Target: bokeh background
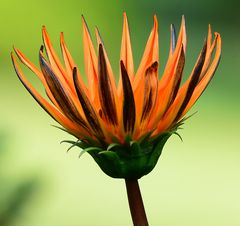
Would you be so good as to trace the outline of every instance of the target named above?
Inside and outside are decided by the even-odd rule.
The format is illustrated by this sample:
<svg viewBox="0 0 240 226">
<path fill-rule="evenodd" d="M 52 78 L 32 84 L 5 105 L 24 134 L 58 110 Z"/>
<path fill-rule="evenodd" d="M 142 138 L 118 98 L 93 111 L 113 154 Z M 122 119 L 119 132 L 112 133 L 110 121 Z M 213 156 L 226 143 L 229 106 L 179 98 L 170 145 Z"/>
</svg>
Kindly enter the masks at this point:
<svg viewBox="0 0 240 226">
<path fill-rule="evenodd" d="M 210 22 L 214 31 L 221 33 L 223 45 L 221 62 L 212 83 L 191 111 L 197 113 L 187 121 L 181 133 L 183 142 L 176 136 L 171 137 L 165 147 L 159 163 L 152 173 L 140 180 L 141 188 L 149 221 L 151 226 L 165 225 L 170 226 L 240 226 L 240 135 L 239 131 L 240 121 L 239 89 L 240 81 L 240 20 L 239 11 L 240 3 L 234 0 L 225 1 L 213 0 L 192 1 L 188 0 L 157 1 L 153 0 L 114 1 L 72 0 L 65 1 L 49 0 L 36 1 L 32 0 L 14 0 L 10 1 L 0 1 L 0 124 L 0 226 L 72 226 L 87 225 L 116 226 L 131 225 L 131 221 L 125 192 L 124 181 L 110 178 L 103 174 L 93 160 L 87 154 L 78 159 L 79 150 L 76 148 L 66 153 L 68 146 L 59 142 L 72 137 L 50 125 L 57 125 L 35 102 L 19 82 L 12 67 L 10 56 L 13 45 L 19 48 L 34 62 L 38 63 L 38 51 L 41 44 L 41 26 L 46 25 L 54 44 L 59 54 L 59 32 L 64 31 L 67 44 L 84 75 L 82 44 L 81 13 L 85 18 L 93 35 L 96 24 L 101 31 L 114 71 L 118 74 L 119 55 L 122 27 L 122 12 L 127 12 L 130 25 L 135 64 L 135 69 L 138 65 L 153 23 L 153 15 L 158 14 L 161 62 L 161 72 L 165 66 L 169 45 L 169 24 L 174 23 L 179 29 L 182 14 L 185 14 L 188 36 L 187 57 L 185 75 L 189 74 L 199 53 L 207 32 L 207 27 Z M 32 82 L 38 86 L 35 76 L 24 69 Z"/>
</svg>

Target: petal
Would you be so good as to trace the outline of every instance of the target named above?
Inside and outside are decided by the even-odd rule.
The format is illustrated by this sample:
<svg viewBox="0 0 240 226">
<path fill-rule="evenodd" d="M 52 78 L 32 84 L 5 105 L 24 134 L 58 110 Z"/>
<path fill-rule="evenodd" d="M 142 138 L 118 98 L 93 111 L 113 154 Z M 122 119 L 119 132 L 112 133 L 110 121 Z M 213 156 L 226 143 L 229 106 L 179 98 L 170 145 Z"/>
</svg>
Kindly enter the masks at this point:
<svg viewBox="0 0 240 226">
<path fill-rule="evenodd" d="M 103 48 L 102 44 L 99 44 L 99 60 L 98 64 L 99 64 L 98 68 L 99 72 L 98 71 L 99 79 L 99 90 L 98 88 L 99 94 L 101 107 L 104 115 L 107 121 L 113 125 L 117 125 L 118 123 L 118 119 L 117 115 L 116 104 L 114 95 L 113 88 L 111 81 L 109 77 L 109 73 L 107 65 Z"/>
<path fill-rule="evenodd" d="M 120 60 L 124 62 L 123 63 L 126 69 L 130 81 L 132 82 L 134 77 L 134 65 L 133 60 L 131 43 L 129 30 L 127 16 L 125 12 L 123 15 L 124 19 L 123 20 L 123 31 L 122 36 L 121 51 Z M 121 85 L 121 82 L 118 84 Z"/>
<path fill-rule="evenodd" d="M 158 34 L 158 23 L 156 15 L 154 17 L 154 23 L 153 28 L 147 42 L 141 62 L 135 77 L 133 85 L 133 89 L 135 90 L 139 87 L 140 87 L 139 83 L 141 82 L 147 68 L 151 66 L 155 61 L 159 62 L 159 53 Z"/>
<path fill-rule="evenodd" d="M 23 74 L 16 61 L 15 57 L 11 54 L 12 61 L 16 72 L 20 80 L 25 87 L 32 96 L 45 111 L 54 119 L 58 122 L 64 127 L 72 133 L 77 136 L 84 137 L 84 136 L 89 133 L 85 130 L 85 128 L 78 126 L 78 127 L 71 121 L 60 111 L 53 105 L 52 105 L 41 96 L 36 90 L 29 82 Z"/>
<path fill-rule="evenodd" d="M 151 112 L 155 105 L 157 96 L 158 84 L 158 79 L 157 74 L 158 64 L 159 63 L 155 62 L 146 70 L 145 77 L 144 95 L 143 106 L 141 117 L 141 123 L 143 123 L 148 118 L 151 113 Z"/>
<path fill-rule="evenodd" d="M 183 101 L 174 121 L 178 121 L 180 118 L 191 97 L 193 93 L 196 86 L 197 85 L 200 78 L 201 73 L 205 60 L 206 54 L 207 42 L 205 42 L 205 43 L 202 50 L 198 60 L 194 68 L 192 73 L 190 83 L 189 81 L 188 87 L 186 93 L 186 94 Z"/>
<path fill-rule="evenodd" d="M 176 39 L 175 34 L 175 29 L 173 25 L 171 27 L 171 39 L 170 52 L 168 60 L 162 77 L 160 81 L 159 88 L 164 87 L 167 85 L 172 77 L 172 73 L 168 72 L 175 68 L 176 65 L 178 61 L 177 61 L 182 48 L 183 48 L 184 54 L 186 53 L 186 35 L 185 20 L 183 16 L 179 34 L 178 37 L 177 44 L 175 40 Z M 174 51 L 173 50 L 173 46 L 175 46 Z"/>
<path fill-rule="evenodd" d="M 157 130 L 154 132 L 157 133 L 163 131 L 172 126 L 180 119 L 184 110 L 190 99 L 197 84 L 199 80 L 206 55 L 206 41 L 205 43 L 200 54 L 193 70 L 191 74 L 190 79 L 186 82 L 185 83 L 178 93 L 173 103 L 169 108 L 160 121 Z"/>
<path fill-rule="evenodd" d="M 98 116 L 95 110 L 90 102 L 81 85 L 79 81 L 77 70 L 76 66 L 73 70 L 73 78 L 76 90 L 77 93 L 86 118 L 90 126 L 98 138 L 103 141 L 104 139 L 104 135 L 99 121 Z"/>
<path fill-rule="evenodd" d="M 158 96 L 157 94 L 156 106 L 151 115 L 149 125 L 148 124 L 149 129 L 156 126 L 159 121 L 164 114 L 173 102 L 175 100 L 181 81 L 182 78 L 185 61 L 185 56 L 184 52 L 183 45 L 181 45 L 180 48 L 176 49 L 173 57 L 176 58 L 170 68 L 166 68 L 163 77 L 164 78 L 168 77 L 168 81 L 164 85 L 161 80 L 159 83 Z"/>
<path fill-rule="evenodd" d="M 135 103 L 132 88 L 130 80 L 126 69 L 123 61 L 120 61 L 121 73 L 122 78 L 123 96 L 124 96 L 123 101 L 123 121 L 124 129 L 126 133 L 133 133 L 135 124 L 136 116 Z"/>
<path fill-rule="evenodd" d="M 186 113 L 193 105 L 201 95 L 204 91 L 210 82 L 215 73 L 216 70 L 220 60 L 221 54 L 221 38 L 219 34 L 217 33 L 215 33 L 216 37 L 216 42 L 217 46 L 216 47 L 216 51 L 215 56 L 212 63 L 208 69 L 203 76 L 203 77 L 196 87 L 192 96 L 182 115 L 185 115 Z"/>
<path fill-rule="evenodd" d="M 97 76 L 98 71 L 97 66 L 97 61 L 98 63 L 97 57 L 88 28 L 85 20 L 83 16 L 82 15 L 83 33 L 83 40 L 84 54 L 85 68 L 88 81 L 89 92 L 91 100 L 95 102 L 95 103 L 99 105 L 99 99 L 97 90 L 98 84 L 98 74 Z"/>
<path fill-rule="evenodd" d="M 37 75 L 37 76 L 40 80 L 44 87 L 45 87 L 46 93 L 49 98 L 54 104 L 54 105 L 58 106 L 58 105 L 50 90 L 49 89 L 45 79 L 41 71 L 31 62 L 25 57 L 23 53 L 21 53 L 18 49 L 14 48 L 14 50 L 16 54 L 20 61 L 28 67 L 33 73 Z"/>
<path fill-rule="evenodd" d="M 52 68 L 55 73 L 59 75 L 60 78 L 60 75 L 62 80 L 63 78 L 66 82 L 70 82 L 67 80 L 69 79 L 55 51 L 50 40 L 48 33 L 45 26 L 43 26 L 42 29 L 42 35 L 45 49 Z"/>
<path fill-rule="evenodd" d="M 60 44 L 64 61 L 68 78 L 68 83 L 72 90 L 74 90 L 74 84 L 72 76 L 72 72 L 74 67 L 76 67 L 76 65 L 65 43 L 63 31 L 62 33 L 61 31 L 60 36 Z M 79 72 L 79 69 L 78 72 L 79 81 L 85 92 L 87 93 L 88 91 L 86 87 L 81 78 L 83 78 L 82 77 Z"/>
<path fill-rule="evenodd" d="M 88 129 L 88 127 L 85 121 L 81 115 L 80 114 L 78 110 L 70 96 L 67 87 L 63 86 L 58 78 L 48 64 L 40 52 L 39 57 L 39 58 L 41 69 L 43 73 L 49 88 L 51 91 L 63 113 L 74 122 L 78 124 L 86 129 Z"/>
</svg>

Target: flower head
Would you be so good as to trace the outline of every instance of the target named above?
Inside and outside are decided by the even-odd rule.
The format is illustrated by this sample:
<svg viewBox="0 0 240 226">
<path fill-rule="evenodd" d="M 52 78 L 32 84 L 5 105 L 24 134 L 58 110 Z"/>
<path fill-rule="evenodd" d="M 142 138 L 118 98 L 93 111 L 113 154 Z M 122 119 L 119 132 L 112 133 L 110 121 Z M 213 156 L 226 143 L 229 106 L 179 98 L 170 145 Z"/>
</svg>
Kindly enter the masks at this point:
<svg viewBox="0 0 240 226">
<path fill-rule="evenodd" d="M 18 59 L 37 75 L 45 89 L 49 101 L 35 89 L 23 74 L 13 54 L 12 59 L 17 74 L 24 86 L 45 111 L 61 124 L 66 131 L 80 140 L 72 144 L 80 147 L 94 158 L 104 172 L 113 177 L 122 178 L 138 178 L 150 172 L 156 164 L 166 141 L 177 129 L 181 125 L 185 115 L 204 91 L 214 74 L 220 59 L 221 49 L 221 36 L 216 32 L 213 41 L 210 25 L 207 37 L 196 63 L 190 75 L 184 84 L 180 87 L 185 62 L 186 46 L 186 37 L 185 22 L 183 17 L 179 34 L 177 39 L 174 26 L 171 24 L 171 39 L 169 56 L 163 74 L 159 81 L 159 59 L 158 24 L 156 16 L 154 16 L 154 24 L 146 45 L 138 70 L 134 71 L 133 59 L 127 17 L 124 12 L 123 30 L 120 57 L 120 77 L 118 85 L 116 85 L 113 72 L 103 43 L 98 30 L 96 31 L 98 51 L 97 55 L 89 31 L 84 18 L 82 18 L 83 28 L 83 37 L 85 68 L 88 84 L 84 84 L 82 77 L 65 43 L 63 33 L 60 36 L 60 43 L 64 62 L 63 66 L 51 43 L 49 36 L 45 27 L 42 28 L 43 41 L 44 45 L 40 48 L 39 55 L 40 70 L 17 49 L 14 49 Z"/>
</svg>

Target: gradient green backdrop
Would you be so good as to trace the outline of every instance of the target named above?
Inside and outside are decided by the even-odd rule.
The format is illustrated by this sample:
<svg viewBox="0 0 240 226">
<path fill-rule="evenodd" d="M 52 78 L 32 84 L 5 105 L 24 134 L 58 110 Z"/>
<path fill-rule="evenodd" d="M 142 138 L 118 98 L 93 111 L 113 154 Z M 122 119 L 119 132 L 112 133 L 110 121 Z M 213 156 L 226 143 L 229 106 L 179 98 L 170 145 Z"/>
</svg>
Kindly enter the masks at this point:
<svg viewBox="0 0 240 226">
<path fill-rule="evenodd" d="M 56 124 L 34 101 L 19 82 L 12 67 L 10 56 L 13 45 L 19 48 L 34 62 L 38 63 L 38 51 L 41 44 L 41 26 L 46 25 L 52 40 L 59 53 L 59 32 L 64 31 L 67 44 L 82 72 L 84 72 L 83 63 L 81 16 L 83 13 L 93 34 L 96 24 L 101 32 L 114 69 L 118 75 L 119 54 L 122 26 L 122 12 L 127 12 L 130 25 L 135 64 L 135 69 L 139 62 L 153 23 L 153 16 L 156 12 L 159 22 L 159 32 L 161 60 L 160 64 L 162 72 L 168 55 L 169 39 L 169 24 L 174 23 L 179 29 L 182 14 L 185 14 L 188 38 L 187 55 L 185 75 L 189 74 L 199 53 L 207 32 L 207 27 L 210 22 L 214 31 L 221 33 L 223 46 L 221 63 L 212 82 L 191 112 L 199 112 L 186 122 L 182 131 L 183 142 L 176 136 L 172 137 L 165 146 L 162 156 L 153 172 L 140 180 L 141 188 L 149 221 L 151 226 L 240 226 L 240 220 L 240 118 L 239 92 L 240 76 L 240 27 L 239 4 L 235 1 L 203 0 L 198 2 L 187 0 L 158 1 L 154 0 L 115 1 L 71 0 L 66 1 L 46 0 L 37 1 L 31 0 L 0 1 L 0 143 L 0 211 L 7 213 L 4 226 L 83 226 L 88 225 L 115 226 L 132 225 L 127 203 L 124 181 L 110 178 L 103 174 L 93 160 L 87 154 L 78 159 L 79 150 L 75 148 L 67 154 L 68 145 L 64 144 L 60 145 L 60 141 L 72 137 L 51 126 Z M 29 191 L 24 195 L 18 185 L 25 184 Z M 31 80 L 37 84 L 32 74 L 25 70 Z M 20 200 L 16 208 L 14 201 L 16 195 Z M 12 201 L 12 208 L 6 209 Z"/>
</svg>

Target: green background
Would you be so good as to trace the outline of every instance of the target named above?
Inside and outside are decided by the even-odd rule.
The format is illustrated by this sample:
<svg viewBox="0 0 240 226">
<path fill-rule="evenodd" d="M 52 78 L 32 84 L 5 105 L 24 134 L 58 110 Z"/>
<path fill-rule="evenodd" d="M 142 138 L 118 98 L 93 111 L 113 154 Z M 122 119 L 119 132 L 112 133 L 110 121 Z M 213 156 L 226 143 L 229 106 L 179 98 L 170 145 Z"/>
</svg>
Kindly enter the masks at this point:
<svg viewBox="0 0 240 226">
<path fill-rule="evenodd" d="M 197 2 L 189 0 L 155 1 L 107 1 L 79 0 L 57 1 L 11 0 L 13 1 L 1 1 L 0 8 L 0 143 L 0 226 L 75 226 L 84 225 L 119 226 L 132 225 L 123 181 L 110 178 L 103 174 L 93 160 L 87 154 L 78 159 L 79 150 L 75 148 L 66 154 L 68 145 L 59 142 L 72 137 L 51 126 L 56 124 L 37 104 L 19 82 L 11 64 L 10 55 L 13 45 L 17 47 L 34 62 L 38 63 L 38 53 L 41 43 L 41 26 L 45 24 L 58 53 L 60 53 L 59 42 L 59 32 L 64 31 L 66 41 L 71 52 L 81 71 L 84 72 L 83 62 L 81 14 L 85 16 L 93 35 L 96 24 L 101 31 L 114 71 L 118 74 L 119 55 L 122 27 L 122 12 L 127 11 L 129 21 L 136 69 L 153 23 L 153 15 L 157 14 L 159 22 L 160 56 L 160 72 L 164 67 L 168 55 L 169 41 L 169 27 L 172 22 L 179 28 L 182 14 L 185 14 L 188 38 L 185 76 L 190 73 L 207 33 L 207 27 L 210 22 L 213 29 L 221 34 L 223 46 L 221 62 L 214 78 L 208 88 L 190 112 L 199 112 L 188 120 L 180 132 L 183 138 L 183 142 L 176 136 L 171 137 L 165 146 L 162 156 L 153 172 L 139 180 L 150 226 L 240 226 L 240 135 L 239 131 L 240 119 L 239 89 L 240 79 L 240 27 L 239 4 L 235 1 L 202 0 Z M 37 81 L 29 71 L 23 69 L 35 85 Z"/>
</svg>

